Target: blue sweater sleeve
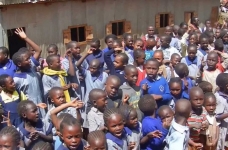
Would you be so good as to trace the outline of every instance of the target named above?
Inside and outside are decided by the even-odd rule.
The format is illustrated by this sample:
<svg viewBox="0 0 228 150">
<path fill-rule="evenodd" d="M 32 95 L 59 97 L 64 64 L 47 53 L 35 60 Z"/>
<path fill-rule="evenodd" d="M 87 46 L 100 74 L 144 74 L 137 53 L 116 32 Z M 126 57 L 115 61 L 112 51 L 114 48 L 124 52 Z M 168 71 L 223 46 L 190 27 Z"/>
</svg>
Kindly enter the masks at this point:
<svg viewBox="0 0 228 150">
<path fill-rule="evenodd" d="M 104 59 L 108 69 L 109 69 L 111 75 L 115 75 L 116 74 L 116 70 L 115 69 L 112 61 L 111 56 L 114 52 L 114 50 L 110 50 L 105 53 L 104 54 Z"/>
<path fill-rule="evenodd" d="M 170 101 L 172 98 L 172 96 L 169 89 L 168 83 L 165 81 L 165 86 L 164 84 L 165 90 L 164 94 L 162 94 L 162 97 L 163 101 Z"/>
</svg>

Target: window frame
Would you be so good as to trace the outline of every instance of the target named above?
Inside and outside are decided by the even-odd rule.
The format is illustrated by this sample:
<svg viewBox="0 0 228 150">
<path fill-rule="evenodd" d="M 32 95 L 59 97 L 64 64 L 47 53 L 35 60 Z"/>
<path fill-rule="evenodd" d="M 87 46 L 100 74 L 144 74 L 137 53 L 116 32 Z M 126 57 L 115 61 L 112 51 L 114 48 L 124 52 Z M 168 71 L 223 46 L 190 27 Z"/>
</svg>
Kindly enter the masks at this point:
<svg viewBox="0 0 228 150">
<path fill-rule="evenodd" d="M 69 28 L 70 30 L 74 28 L 77 28 L 77 31 L 79 27 L 84 27 L 84 33 L 85 41 L 80 41 L 82 42 L 76 41 L 81 44 L 86 44 L 87 43 L 86 36 L 86 29 L 87 25 L 85 24 L 81 24 L 83 25 L 78 25 L 68 26 L 68 30 Z M 77 39 L 79 39 L 79 31 L 78 33 L 77 37 L 78 35 Z"/>
</svg>

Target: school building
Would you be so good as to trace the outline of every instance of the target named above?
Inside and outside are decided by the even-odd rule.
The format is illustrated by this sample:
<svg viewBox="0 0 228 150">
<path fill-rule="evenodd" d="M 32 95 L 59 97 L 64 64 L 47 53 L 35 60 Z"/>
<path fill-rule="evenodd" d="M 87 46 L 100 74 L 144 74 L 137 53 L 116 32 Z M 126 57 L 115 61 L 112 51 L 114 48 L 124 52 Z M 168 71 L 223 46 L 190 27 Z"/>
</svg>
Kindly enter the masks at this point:
<svg viewBox="0 0 228 150">
<path fill-rule="evenodd" d="M 46 49 L 48 45 L 54 43 L 59 47 L 61 55 L 65 50 L 64 44 L 72 40 L 78 41 L 82 46 L 82 50 L 86 49 L 90 41 L 95 37 L 101 39 L 101 48 L 105 48 L 104 37 L 107 35 L 112 33 L 118 35 L 121 39 L 121 35 L 126 32 L 133 34 L 134 39 L 143 35 L 146 34 L 148 25 L 154 25 L 159 31 L 163 31 L 165 26 L 173 24 L 179 24 L 184 21 L 188 22 L 191 17 L 196 16 L 203 22 L 207 19 L 211 19 L 212 22 L 216 22 L 218 17 L 218 8 L 220 1 L 218 0 L 0 0 L 1 5 L 0 6 L 0 44 L 9 48 L 12 56 L 20 47 L 26 46 L 25 42 L 19 38 L 14 33 L 15 28 L 22 27 L 28 36 L 42 47 L 43 51 L 42 56 L 46 56 Z"/>
</svg>

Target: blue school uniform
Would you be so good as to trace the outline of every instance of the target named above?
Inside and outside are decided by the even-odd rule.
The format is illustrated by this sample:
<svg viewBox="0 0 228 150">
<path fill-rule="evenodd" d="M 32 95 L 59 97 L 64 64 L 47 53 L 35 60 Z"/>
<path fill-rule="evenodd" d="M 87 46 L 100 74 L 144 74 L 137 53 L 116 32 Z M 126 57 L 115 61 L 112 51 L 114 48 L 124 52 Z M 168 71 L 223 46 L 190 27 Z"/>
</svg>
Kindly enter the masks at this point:
<svg viewBox="0 0 228 150">
<path fill-rule="evenodd" d="M 29 131 L 25 129 L 25 125 L 23 121 L 17 128 L 17 129 L 19 132 L 21 136 L 21 140 L 23 140 L 25 144 L 26 149 L 31 149 L 34 145 L 35 144 L 40 140 L 43 140 L 39 138 L 38 140 L 34 141 L 32 141 L 29 139 L 31 131 L 30 133 Z M 43 123 L 41 119 L 40 118 L 36 124 L 35 130 L 40 133 L 45 134 L 43 135 L 47 135 L 51 134 L 52 125 L 48 126 L 47 126 Z"/>
<path fill-rule="evenodd" d="M 0 64 L 0 75 L 5 74 L 9 75 L 9 76 L 13 77 L 15 72 L 16 72 L 17 68 L 15 64 L 14 64 L 12 60 L 8 60 L 8 62 L 4 65 Z"/>
<path fill-rule="evenodd" d="M 83 141 L 85 140 L 81 140 L 81 141 L 79 145 L 76 150 L 83 150 L 84 148 L 84 146 L 86 146 L 85 142 Z M 62 144 L 58 147 L 58 149 L 56 150 L 69 150 L 67 147 Z"/>
<path fill-rule="evenodd" d="M 109 52 L 108 51 L 112 48 L 107 47 L 101 51 L 103 51 L 103 53 Z"/>
<path fill-rule="evenodd" d="M 148 116 L 144 118 L 142 122 L 142 131 L 143 137 L 147 135 L 147 134 L 156 130 L 158 130 L 162 132 L 162 137 L 158 138 L 153 138 L 149 139 L 149 140 L 146 144 L 142 145 L 141 144 L 141 149 L 152 150 L 163 150 L 163 142 L 168 133 L 168 130 L 164 128 L 163 127 L 161 120 L 158 118 L 153 118 Z"/>
<path fill-rule="evenodd" d="M 114 52 L 114 50 L 111 50 L 107 52 L 104 54 L 104 59 L 108 69 L 110 70 L 110 75 L 115 75 L 119 77 L 121 81 L 121 85 L 122 84 L 125 82 L 125 78 L 122 70 L 117 71 L 115 68 L 113 63 L 111 59 L 111 56 Z"/>
<path fill-rule="evenodd" d="M 90 64 L 90 62 L 94 59 L 98 59 L 100 62 L 100 67 L 101 71 L 103 71 L 104 63 L 104 54 L 101 50 L 97 50 L 95 51 L 91 54 L 86 57 L 87 63 Z"/>
<path fill-rule="evenodd" d="M 182 99 L 187 99 L 188 100 L 189 99 L 189 95 L 185 92 L 182 91 L 179 97 L 174 97 L 173 95 L 172 99 L 169 104 L 170 108 L 174 110 L 175 106 L 175 104 L 177 101 L 178 100 L 184 98 Z"/>
<path fill-rule="evenodd" d="M 145 50 L 145 54 L 146 56 L 145 60 L 147 60 L 153 58 L 154 52 L 153 50 Z"/>
<path fill-rule="evenodd" d="M 197 51 L 196 57 L 197 55 L 198 59 L 202 60 L 202 58 L 205 62 L 207 53 L 206 51 L 201 49 L 200 47 Z"/>
<path fill-rule="evenodd" d="M 183 82 L 182 86 L 182 90 L 184 95 L 186 99 L 189 99 L 189 94 L 188 94 L 193 86 L 194 86 L 192 80 L 191 79 L 187 77 L 186 79 L 188 83 L 188 88 L 187 90 Z"/>
<path fill-rule="evenodd" d="M 147 83 L 149 88 L 148 90 L 148 94 L 151 94 L 162 95 L 162 100 L 160 100 L 156 101 L 156 102 L 158 106 L 158 108 L 163 105 L 168 105 L 169 101 L 173 98 L 172 97 L 170 93 L 169 87 L 167 82 L 166 79 L 160 76 L 157 76 L 156 79 L 150 80 L 147 78 L 145 78 L 145 79 L 141 81 L 140 86 L 141 88 L 142 86 L 142 85 Z"/>
<path fill-rule="evenodd" d="M 106 133 L 106 138 L 108 149 L 109 150 L 126 150 L 128 149 L 127 138 L 127 133 L 124 128 L 122 135 L 122 137 L 120 138 L 115 137 L 114 135 L 110 133 L 111 132 Z"/>
<path fill-rule="evenodd" d="M 14 78 L 13 78 L 16 85 L 16 89 L 23 92 L 29 100 L 31 100 L 36 104 L 43 103 L 44 101 L 43 92 L 43 88 L 40 76 L 36 71 L 35 69 L 36 65 L 38 65 L 39 62 L 34 59 L 31 59 L 31 67 L 28 71 L 24 72 L 17 72 L 14 74 Z M 42 117 L 42 119 L 45 115 L 45 113 L 44 109 L 40 108 L 39 109 L 39 113 Z"/>
</svg>

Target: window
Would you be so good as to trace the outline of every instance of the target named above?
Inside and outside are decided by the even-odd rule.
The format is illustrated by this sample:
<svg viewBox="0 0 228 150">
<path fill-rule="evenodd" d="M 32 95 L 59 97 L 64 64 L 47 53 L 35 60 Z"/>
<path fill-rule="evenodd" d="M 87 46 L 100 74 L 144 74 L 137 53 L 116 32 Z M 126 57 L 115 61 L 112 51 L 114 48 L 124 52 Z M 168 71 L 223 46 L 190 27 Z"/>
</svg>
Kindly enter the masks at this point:
<svg viewBox="0 0 228 150">
<path fill-rule="evenodd" d="M 185 12 L 184 15 L 184 19 L 186 23 L 190 22 L 191 18 L 196 17 L 197 17 L 197 16 L 196 12 Z"/>
<path fill-rule="evenodd" d="M 81 25 L 82 26 L 78 25 L 80 26 L 69 26 L 68 29 L 64 30 L 63 33 L 63 40 L 64 44 L 69 43 L 71 41 L 84 42 L 91 41 L 93 38 L 93 33 L 92 28 L 91 26 Z"/>
<path fill-rule="evenodd" d="M 117 36 L 121 36 L 125 33 L 131 33 L 131 23 L 127 21 L 115 21 L 113 22 L 109 22 L 111 23 L 107 24 L 106 29 L 106 35 L 113 34 Z"/>
<path fill-rule="evenodd" d="M 163 28 L 167 26 L 172 25 L 174 22 L 174 18 L 172 14 L 170 13 L 160 13 L 156 15 L 155 20 L 155 27 L 158 28 Z"/>
</svg>

